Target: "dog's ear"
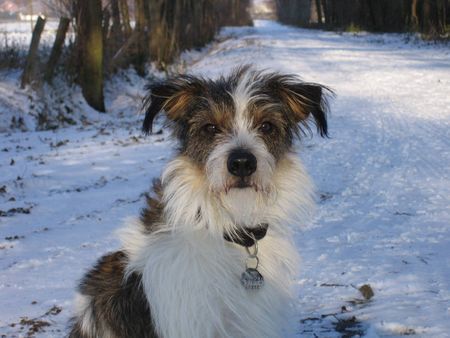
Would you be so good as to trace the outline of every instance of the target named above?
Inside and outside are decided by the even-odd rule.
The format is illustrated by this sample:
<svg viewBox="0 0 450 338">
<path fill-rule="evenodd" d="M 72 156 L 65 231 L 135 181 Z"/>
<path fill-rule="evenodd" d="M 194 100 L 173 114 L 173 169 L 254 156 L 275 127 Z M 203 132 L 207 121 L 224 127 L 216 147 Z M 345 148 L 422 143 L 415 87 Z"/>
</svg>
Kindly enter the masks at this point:
<svg viewBox="0 0 450 338">
<path fill-rule="evenodd" d="M 188 75 L 185 75 L 159 82 L 155 82 L 147 86 L 149 93 L 144 99 L 143 109 L 145 112 L 145 116 L 142 129 L 147 134 L 152 132 L 152 127 L 154 119 L 159 112 L 164 111 L 168 119 L 175 122 L 181 119 L 187 112 L 194 101 L 194 97 L 200 83 L 199 79 Z"/>
<path fill-rule="evenodd" d="M 302 82 L 293 76 L 281 76 L 274 79 L 276 82 L 271 85 L 275 90 L 279 97 L 284 108 L 292 121 L 300 125 L 300 129 L 310 130 L 308 123 L 312 116 L 318 132 L 322 137 L 328 136 L 327 112 L 328 110 L 327 95 L 333 92 L 325 87 L 318 84 Z"/>
</svg>

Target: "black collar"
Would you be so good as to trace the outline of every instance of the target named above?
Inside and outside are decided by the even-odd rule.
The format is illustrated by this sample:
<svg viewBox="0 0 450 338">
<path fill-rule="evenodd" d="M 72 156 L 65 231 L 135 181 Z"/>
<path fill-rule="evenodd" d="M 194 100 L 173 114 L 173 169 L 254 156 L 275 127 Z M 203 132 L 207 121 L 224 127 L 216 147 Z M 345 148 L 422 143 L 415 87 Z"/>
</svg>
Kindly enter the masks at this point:
<svg viewBox="0 0 450 338">
<path fill-rule="evenodd" d="M 224 233 L 224 239 L 230 242 L 246 247 L 250 247 L 255 244 L 255 240 L 258 241 L 264 238 L 266 234 L 269 225 L 266 223 L 261 223 L 254 227 L 250 228 L 248 227 L 240 228 L 232 234 Z"/>
</svg>

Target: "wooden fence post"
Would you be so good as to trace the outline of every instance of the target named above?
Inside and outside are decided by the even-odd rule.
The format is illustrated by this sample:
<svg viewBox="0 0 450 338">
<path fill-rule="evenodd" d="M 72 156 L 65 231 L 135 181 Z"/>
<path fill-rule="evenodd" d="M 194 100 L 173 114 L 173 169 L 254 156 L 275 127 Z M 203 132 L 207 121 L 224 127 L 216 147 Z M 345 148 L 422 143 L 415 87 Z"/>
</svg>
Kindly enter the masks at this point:
<svg viewBox="0 0 450 338">
<path fill-rule="evenodd" d="M 71 20 L 67 18 L 60 18 L 59 24 L 56 36 L 52 50 L 46 66 L 46 72 L 45 70 L 44 80 L 49 83 L 51 83 L 53 76 L 55 68 L 58 62 L 61 55 L 65 39 L 69 26 Z"/>
<path fill-rule="evenodd" d="M 46 21 L 45 17 L 39 16 L 33 31 L 32 38 L 24 69 L 21 78 L 21 83 L 20 87 L 23 89 L 28 84 L 29 84 L 32 78 L 34 70 L 37 60 L 37 53 L 42 32 L 43 32 Z"/>
</svg>

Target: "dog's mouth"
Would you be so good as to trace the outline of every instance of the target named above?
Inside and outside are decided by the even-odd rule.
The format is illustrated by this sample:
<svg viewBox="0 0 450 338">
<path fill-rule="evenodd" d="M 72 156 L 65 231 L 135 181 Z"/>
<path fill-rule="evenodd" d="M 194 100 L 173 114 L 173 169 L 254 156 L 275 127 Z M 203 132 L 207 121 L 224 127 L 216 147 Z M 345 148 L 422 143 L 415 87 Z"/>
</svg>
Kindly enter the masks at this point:
<svg viewBox="0 0 450 338">
<path fill-rule="evenodd" d="M 252 188 L 252 187 L 256 189 L 256 184 L 253 183 L 250 177 L 239 177 L 241 178 L 236 178 L 230 181 L 228 185 L 229 187 L 229 189 L 235 188 L 239 189 Z"/>
<path fill-rule="evenodd" d="M 242 189 L 247 188 L 251 188 L 252 186 L 252 185 L 248 180 L 242 179 L 240 179 L 231 187 L 234 188 Z"/>
<path fill-rule="evenodd" d="M 256 192 L 260 191 L 262 189 L 250 178 L 245 177 L 247 178 L 237 178 L 232 180 L 228 182 L 227 183 L 225 187 L 225 192 L 227 193 L 232 189 L 244 190 L 245 189 L 252 189 Z"/>
</svg>

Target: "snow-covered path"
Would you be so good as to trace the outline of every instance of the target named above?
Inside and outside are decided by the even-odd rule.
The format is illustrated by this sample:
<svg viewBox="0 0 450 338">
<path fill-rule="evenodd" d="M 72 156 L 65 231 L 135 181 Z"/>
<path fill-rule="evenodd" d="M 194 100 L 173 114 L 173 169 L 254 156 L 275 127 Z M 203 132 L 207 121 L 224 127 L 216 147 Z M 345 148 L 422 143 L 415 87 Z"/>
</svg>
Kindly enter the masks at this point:
<svg viewBox="0 0 450 338">
<path fill-rule="evenodd" d="M 298 315 L 294 322 L 298 337 L 336 337 L 363 334 L 369 337 L 413 335 L 424 337 L 450 337 L 450 51 L 441 47 L 403 42 L 401 36 L 379 35 L 355 36 L 292 28 L 257 20 L 255 28 L 236 28 L 225 30 L 224 35 L 233 37 L 214 45 L 190 67 L 191 71 L 213 77 L 243 63 L 299 74 L 305 79 L 329 86 L 338 94 L 331 102 L 330 139 L 305 139 L 299 152 L 316 184 L 318 192 L 317 216 L 309 227 L 298 232 L 297 241 L 303 260 L 299 282 Z M 55 132 L 25 133 L 0 136 L 0 263 L 0 335 L 21 336 L 33 328 L 32 323 L 20 322 L 22 316 L 34 320 L 38 337 L 61 337 L 70 314 L 72 295 L 78 278 L 104 252 L 115 249 L 118 243 L 113 234 L 126 216 L 136 216 L 142 203 L 142 194 L 170 156 L 171 143 L 164 134 L 141 138 L 137 118 L 125 121 L 108 121 L 79 130 L 74 127 Z M 369 283 L 375 294 L 371 300 L 365 300 L 356 288 Z M 39 320 L 50 324 L 39 329 Z"/>
</svg>

